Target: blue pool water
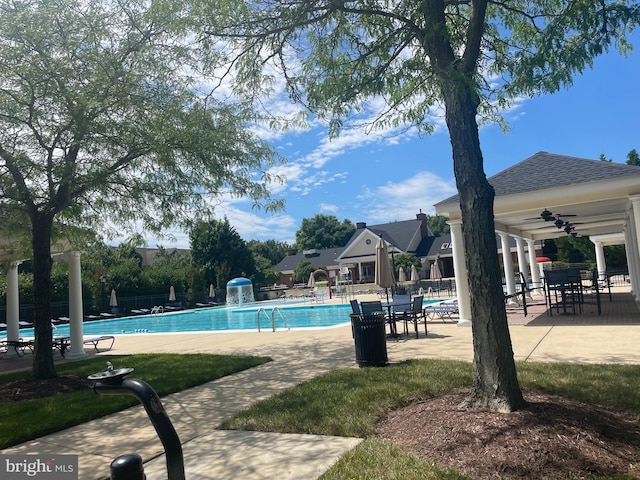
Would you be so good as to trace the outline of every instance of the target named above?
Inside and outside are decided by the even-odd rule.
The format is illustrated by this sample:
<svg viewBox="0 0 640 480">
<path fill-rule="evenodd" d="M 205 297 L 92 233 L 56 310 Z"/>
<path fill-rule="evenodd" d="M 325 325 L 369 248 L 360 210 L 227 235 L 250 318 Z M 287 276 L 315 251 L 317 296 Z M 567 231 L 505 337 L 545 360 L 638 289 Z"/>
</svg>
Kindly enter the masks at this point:
<svg viewBox="0 0 640 480">
<path fill-rule="evenodd" d="M 86 322 L 82 325 L 84 336 L 117 334 L 193 332 L 200 331 L 257 331 L 259 319 L 261 330 L 270 331 L 272 327 L 272 311 L 276 330 L 284 330 L 292 328 L 315 328 L 328 327 L 350 323 L 351 305 L 320 305 L 276 306 L 267 302 L 243 307 L 223 307 L 205 308 L 153 315 L 144 315 Z M 54 329 L 54 336 L 69 336 L 69 325 L 56 325 Z M 20 337 L 33 337 L 33 329 L 20 329 Z M 0 338 L 5 337 L 7 332 L 0 332 Z M 425 301 L 425 304 L 437 302 L 440 300 Z"/>
</svg>

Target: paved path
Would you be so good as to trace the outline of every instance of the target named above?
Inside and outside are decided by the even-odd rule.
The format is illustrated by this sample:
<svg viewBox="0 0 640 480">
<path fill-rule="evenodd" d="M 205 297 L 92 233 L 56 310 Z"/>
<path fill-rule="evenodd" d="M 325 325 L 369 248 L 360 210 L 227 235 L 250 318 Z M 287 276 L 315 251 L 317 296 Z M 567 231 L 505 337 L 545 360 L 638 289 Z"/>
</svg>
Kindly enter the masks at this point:
<svg viewBox="0 0 640 480">
<path fill-rule="evenodd" d="M 327 371 L 338 368 L 355 368 L 354 344 L 349 326 L 319 330 L 275 332 L 155 334 L 118 336 L 114 348 L 109 354 L 124 354 L 154 352 L 241 354 L 270 356 L 274 361 L 162 399 L 182 441 L 188 479 L 316 479 L 344 453 L 359 443 L 360 439 L 319 436 L 227 431 L 215 430 L 221 421 L 253 403 Z M 615 323 L 598 320 L 595 325 L 574 316 L 571 323 L 559 316 L 555 321 L 547 319 L 541 306 L 532 306 L 529 316 L 519 319 L 517 311 L 510 315 L 510 329 L 515 359 L 525 361 L 559 361 L 586 363 L 640 363 L 640 324 L 640 314 L 633 301 L 626 314 L 632 321 Z M 113 458 L 123 453 L 138 452 L 146 460 L 145 471 L 149 479 L 167 478 L 162 447 L 143 409 L 135 407 L 118 413 L 2 451 L 1 453 L 78 454 L 81 479 L 108 478 L 108 465 Z M 411 336 L 387 343 L 389 360 L 393 363 L 412 358 L 441 358 L 471 361 L 473 356 L 471 329 L 450 324 L 430 323 L 428 338 Z"/>
</svg>

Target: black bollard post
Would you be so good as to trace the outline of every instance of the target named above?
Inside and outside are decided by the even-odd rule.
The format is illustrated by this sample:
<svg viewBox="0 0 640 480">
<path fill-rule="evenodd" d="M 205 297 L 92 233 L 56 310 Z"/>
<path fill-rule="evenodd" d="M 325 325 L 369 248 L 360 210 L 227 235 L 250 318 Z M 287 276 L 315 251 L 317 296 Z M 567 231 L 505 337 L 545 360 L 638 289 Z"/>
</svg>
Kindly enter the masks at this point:
<svg viewBox="0 0 640 480">
<path fill-rule="evenodd" d="M 120 456 L 113 460 L 110 466 L 110 480 L 146 480 L 146 476 L 144 472 L 142 457 L 140 455 L 133 453 L 135 454 L 128 454 Z"/>
</svg>

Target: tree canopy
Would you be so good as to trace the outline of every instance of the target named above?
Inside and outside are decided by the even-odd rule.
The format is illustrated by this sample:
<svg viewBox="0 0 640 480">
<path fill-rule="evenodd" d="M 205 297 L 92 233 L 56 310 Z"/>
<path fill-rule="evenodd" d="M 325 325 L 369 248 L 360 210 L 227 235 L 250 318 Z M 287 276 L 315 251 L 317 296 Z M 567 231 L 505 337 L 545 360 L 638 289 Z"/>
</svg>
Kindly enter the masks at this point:
<svg viewBox="0 0 640 480">
<path fill-rule="evenodd" d="M 573 77 L 592 65 L 594 58 L 614 46 L 623 53 L 631 51 L 625 35 L 640 23 L 640 6 L 633 1 L 551 0 L 543 2 L 470 0 L 464 1 L 426 0 L 351 2 L 347 1 L 249 0 L 242 2 L 201 0 L 206 31 L 210 34 L 212 43 L 229 42 L 230 63 L 235 61 L 238 85 L 265 88 L 264 72 L 272 83 L 275 71 L 283 71 L 291 96 L 327 123 L 333 136 L 348 126 L 401 127 L 430 132 L 443 113 L 452 145 L 453 166 L 459 195 L 469 288 L 474 351 L 474 382 L 468 404 L 508 411 L 520 408 L 524 403 L 516 374 L 503 297 L 493 215 L 494 192 L 484 172 L 478 122 L 500 121 L 500 111 L 514 99 L 555 91 L 571 84 Z"/>
<path fill-rule="evenodd" d="M 310 218 L 303 218 L 301 225 L 296 234 L 296 240 L 295 244 L 298 249 L 322 249 L 344 247 L 355 231 L 355 226 L 350 220 L 345 219 L 341 222 L 334 215 L 317 214 Z"/>
<path fill-rule="evenodd" d="M 253 255 L 247 244 L 229 222 L 227 218 L 222 221 L 214 220 L 200 222 L 193 227 L 190 233 L 190 242 L 192 259 L 196 267 L 202 269 L 207 284 L 212 283 L 219 291 L 225 289 L 228 281 L 234 278 L 242 276 L 249 278 L 253 276 L 256 268 Z"/>
<path fill-rule="evenodd" d="M 178 5 L 171 2 L 81 0 L 16 0 L 0 3 L 0 63 L 3 73 L 0 82 L 0 212 L 6 232 L 24 231 L 32 246 L 36 336 L 33 374 L 38 378 L 55 376 L 51 348 L 50 300 L 51 242 L 55 223 L 62 226 L 68 237 L 69 227 L 95 227 L 116 226 L 160 232 L 173 223 L 187 224 L 210 213 L 221 195 L 242 195 L 267 208 L 280 208 L 280 202 L 271 199 L 267 188 L 273 179 L 266 169 L 278 159 L 271 147 L 256 138 L 247 125 L 255 118 L 249 107 L 212 94 L 213 86 L 202 92 L 202 85 L 216 85 L 216 75 L 203 73 L 203 64 Z"/>
</svg>

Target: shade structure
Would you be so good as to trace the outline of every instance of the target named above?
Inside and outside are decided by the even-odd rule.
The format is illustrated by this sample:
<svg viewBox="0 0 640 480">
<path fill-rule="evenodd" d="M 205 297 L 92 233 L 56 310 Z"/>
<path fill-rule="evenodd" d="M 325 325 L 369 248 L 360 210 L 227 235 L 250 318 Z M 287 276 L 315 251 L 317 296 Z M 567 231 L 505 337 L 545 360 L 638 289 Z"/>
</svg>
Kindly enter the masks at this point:
<svg viewBox="0 0 640 480">
<path fill-rule="evenodd" d="M 442 276 L 438 263 L 437 259 L 431 266 L 430 273 L 430 278 L 433 279 L 440 279 L 443 277 Z"/>
<path fill-rule="evenodd" d="M 419 276 L 417 268 L 415 265 L 412 265 L 410 279 L 411 282 L 416 283 L 420 281 Z"/>
<path fill-rule="evenodd" d="M 213 284 L 210 284 L 209 289 L 209 295 L 208 293 L 209 298 L 214 298 L 215 296 L 215 289 Z"/>
<path fill-rule="evenodd" d="M 114 289 L 111 290 L 109 306 L 112 307 L 117 307 L 118 304 L 117 301 L 116 293 Z"/>
<path fill-rule="evenodd" d="M 376 244 L 376 248 L 375 278 L 375 284 L 386 290 L 388 301 L 388 288 L 395 286 L 395 277 L 389 258 L 386 244 L 381 237 Z"/>
<path fill-rule="evenodd" d="M 169 299 L 170 302 L 174 302 L 176 299 L 175 290 L 173 286 L 170 286 Z"/>
<path fill-rule="evenodd" d="M 407 281 L 405 272 L 402 266 L 399 268 L 398 277 L 398 281 L 399 283 L 403 283 Z"/>
</svg>

